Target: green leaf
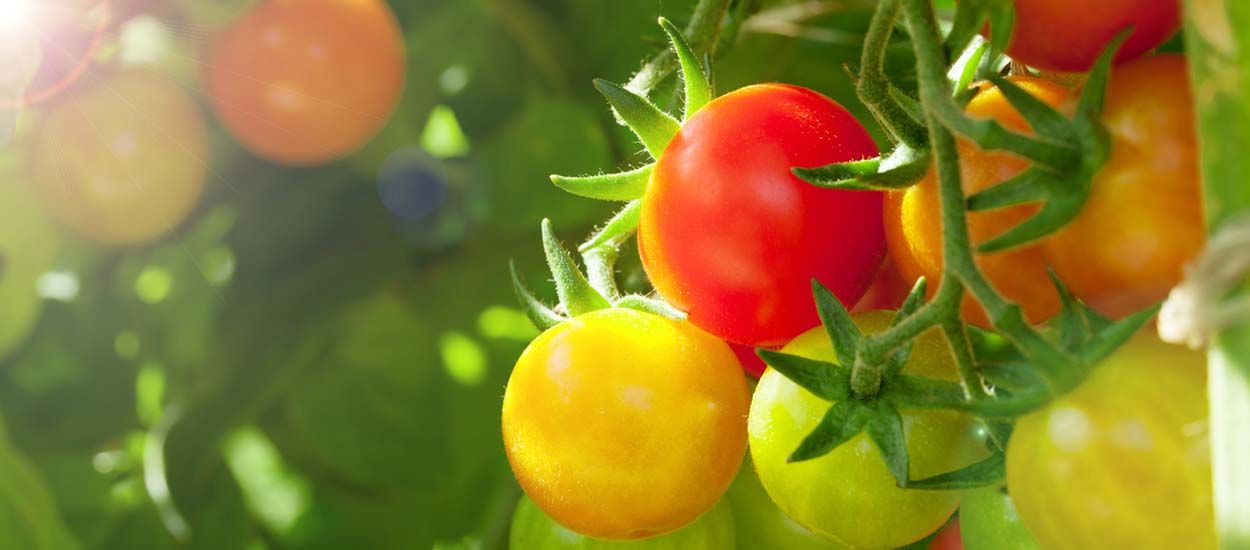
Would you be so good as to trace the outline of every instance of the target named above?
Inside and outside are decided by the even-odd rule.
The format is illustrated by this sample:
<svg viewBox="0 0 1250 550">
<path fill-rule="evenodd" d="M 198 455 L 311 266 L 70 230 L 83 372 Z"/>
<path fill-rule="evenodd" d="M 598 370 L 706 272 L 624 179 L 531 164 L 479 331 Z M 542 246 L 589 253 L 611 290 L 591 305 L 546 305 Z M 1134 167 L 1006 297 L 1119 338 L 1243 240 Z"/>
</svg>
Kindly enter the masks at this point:
<svg viewBox="0 0 1250 550">
<path fill-rule="evenodd" d="M 1020 361 L 1024 359 L 1023 355 L 1008 340 L 994 332 L 973 326 L 967 326 L 966 328 L 973 351 L 978 362 L 987 363 L 1015 361 Z"/>
<path fill-rule="evenodd" d="M 876 173 L 881 163 L 881 157 L 853 161 L 840 162 L 814 168 L 793 168 L 792 173 L 801 180 L 819 187 L 848 189 L 867 190 L 859 181 L 859 177 Z"/>
<path fill-rule="evenodd" d="M 976 79 L 980 67 L 989 49 L 989 43 L 979 36 L 974 36 L 968 45 L 948 71 L 947 76 L 951 83 L 954 94 L 958 97 L 968 89 Z"/>
<path fill-rule="evenodd" d="M 850 371 L 845 367 L 831 363 L 765 349 L 758 349 L 757 354 L 767 364 L 793 382 L 816 396 L 829 401 L 845 400 L 850 394 L 849 384 Z"/>
<path fill-rule="evenodd" d="M 548 307 L 535 297 L 523 283 L 514 262 L 510 262 L 509 267 L 513 288 L 522 309 L 533 324 L 538 328 L 545 331 L 563 322 L 565 318 Z"/>
<path fill-rule="evenodd" d="M 626 124 L 638 137 L 651 156 L 658 159 L 663 150 L 680 129 L 680 122 L 661 110 L 649 100 L 621 86 L 602 79 L 594 80 L 595 86 L 619 115 Z"/>
<path fill-rule="evenodd" d="M 878 401 L 872 408 L 864 429 L 881 454 L 887 468 L 895 478 L 899 487 L 909 487 L 909 460 L 906 437 L 901 416 L 895 408 Z"/>
<path fill-rule="evenodd" d="M 679 30 L 665 18 L 661 17 L 658 22 L 669 38 L 674 51 L 678 58 L 685 87 L 685 100 L 684 119 L 688 120 L 691 116 L 709 102 L 713 96 L 713 90 L 706 76 L 705 70 Z"/>
<path fill-rule="evenodd" d="M 580 270 L 572 256 L 565 250 L 556 237 L 549 218 L 542 221 L 542 237 L 548 265 L 553 275 L 560 302 L 571 317 L 610 307 L 608 300 L 592 287 L 586 277 Z"/>
<path fill-rule="evenodd" d="M 817 280 L 813 279 L 811 283 L 818 313 L 824 327 L 832 343 L 837 358 L 841 365 L 848 367 L 854 364 L 857 345 L 862 335 L 859 329 L 855 324 L 846 308 L 836 296 Z"/>
<path fill-rule="evenodd" d="M 1001 483 L 1005 477 L 1005 453 L 995 452 L 985 459 L 955 471 L 945 473 L 913 481 L 907 487 L 911 489 L 934 490 L 961 490 L 977 488 Z"/>
<path fill-rule="evenodd" d="M 792 173 L 798 178 L 819 187 L 852 190 L 894 190 L 909 187 L 922 179 L 929 169 L 930 155 L 927 148 L 916 149 L 900 143 L 886 156 L 847 162 L 836 163 L 816 168 L 793 168 Z"/>
<path fill-rule="evenodd" d="M 556 175 L 550 177 L 553 184 L 565 191 L 578 196 L 593 199 L 615 201 L 627 201 L 641 198 L 649 181 L 654 164 L 649 164 L 629 171 L 591 176 L 568 177 Z"/>
<path fill-rule="evenodd" d="M 820 457 L 830 452 L 860 433 L 869 419 L 870 413 L 866 406 L 852 399 L 846 399 L 832 405 L 816 427 L 804 439 L 799 446 L 786 460 L 790 463 L 804 461 Z"/>
</svg>

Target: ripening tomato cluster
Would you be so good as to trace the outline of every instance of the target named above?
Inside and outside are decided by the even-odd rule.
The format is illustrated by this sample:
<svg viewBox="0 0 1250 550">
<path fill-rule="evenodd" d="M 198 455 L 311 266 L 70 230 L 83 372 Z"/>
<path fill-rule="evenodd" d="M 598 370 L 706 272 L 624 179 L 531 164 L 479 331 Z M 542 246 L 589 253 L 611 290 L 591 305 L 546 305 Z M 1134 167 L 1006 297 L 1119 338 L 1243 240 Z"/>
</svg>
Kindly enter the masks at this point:
<svg viewBox="0 0 1250 550">
<path fill-rule="evenodd" d="M 1078 389 L 1017 420 L 1007 447 L 1005 485 L 961 491 L 902 489 L 865 432 L 817 458 L 792 463 L 789 457 L 826 417 L 831 405 L 760 361 L 750 350 L 758 347 L 831 363 L 839 363 L 811 296 L 812 280 L 822 283 L 846 306 L 862 303 L 852 319 L 865 335 L 886 330 L 911 282 L 922 276 L 936 283 L 942 273 L 942 241 L 936 177 L 932 172 L 914 187 L 889 193 L 818 188 L 799 180 L 790 170 L 874 157 L 879 153 L 864 127 L 837 103 L 811 90 L 785 84 L 751 85 L 714 99 L 687 119 L 656 161 L 642 199 L 637 244 L 647 274 L 658 295 L 688 315 L 683 321 L 623 308 L 602 309 L 568 319 L 540 335 L 517 361 L 503 400 L 502 433 L 509 461 L 525 494 L 513 519 L 513 549 L 610 548 L 887 549 L 913 545 L 939 532 L 932 548 L 1007 549 L 1214 548 L 1204 360 L 1201 354 L 1165 344 L 1145 331 L 1101 363 Z M 1009 51 L 1020 62 L 1044 70 L 1085 71 L 1118 30 L 1134 27 L 1111 75 L 1102 119 L 1112 138 L 1110 158 L 1094 180 L 1090 198 L 1077 218 L 1056 234 L 1020 248 L 978 255 L 978 266 L 1006 297 L 1021 304 L 1031 322 L 1042 323 L 1059 313 L 1061 303 L 1047 271 L 1052 269 L 1085 304 L 1114 319 L 1161 301 L 1204 242 L 1191 90 L 1183 55 L 1146 55 L 1177 29 L 1177 2 L 1119 0 L 1099 3 L 1017 0 L 1017 26 Z M 987 425 L 968 413 L 944 410 L 902 410 L 910 478 L 919 479 L 957 470 L 990 456 Z M 1004 183 L 1027 168 L 1027 160 L 961 141 L 959 151 L 966 195 Z M 939 329 L 918 338 L 903 373 L 958 381 L 954 358 Z M 1027 134 L 1031 127 L 993 84 L 981 83 L 966 112 Z M 968 214 L 973 241 L 992 239 L 1036 212 L 1036 205 Z M 1045 76 L 1019 75 L 1010 80 L 1042 102 L 1072 114 L 1078 91 Z M 969 323 L 991 326 L 981 309 L 970 300 L 963 309 Z"/>
<path fill-rule="evenodd" d="M 7 317 L 0 329 L 0 359 L 22 342 L 37 319 L 40 301 L 33 291 L 36 278 L 55 267 L 59 238 L 55 222 L 96 243 L 114 247 L 148 244 L 177 227 L 195 210 L 208 184 L 225 179 L 212 171 L 213 142 L 195 85 L 152 66 L 134 66 L 103 55 L 101 46 L 115 43 L 129 13 L 107 0 L 42 0 L 30 4 L 28 17 L 5 31 L 15 61 L 32 65 L 25 85 L 0 94 L 0 113 L 15 116 L 21 109 L 24 122 L 16 138 L 24 153 L 0 189 L 0 307 Z M 348 156 L 380 130 L 401 95 L 406 71 L 405 48 L 398 24 L 385 0 L 264 0 L 239 12 L 232 23 L 207 36 L 194 60 L 202 69 L 203 93 L 225 129 L 247 150 L 268 161 L 289 165 L 323 164 Z"/>
</svg>

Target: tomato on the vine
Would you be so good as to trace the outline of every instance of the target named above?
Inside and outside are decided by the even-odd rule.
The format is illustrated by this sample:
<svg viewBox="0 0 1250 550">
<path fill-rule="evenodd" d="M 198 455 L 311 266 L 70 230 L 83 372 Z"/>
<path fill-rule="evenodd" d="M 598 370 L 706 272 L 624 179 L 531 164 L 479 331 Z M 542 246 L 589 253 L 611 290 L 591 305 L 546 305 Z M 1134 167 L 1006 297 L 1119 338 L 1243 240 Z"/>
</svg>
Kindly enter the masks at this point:
<svg viewBox="0 0 1250 550">
<path fill-rule="evenodd" d="M 1014 26 L 1007 53 L 1015 60 L 1041 69 L 1070 72 L 1083 72 L 1090 68 L 1112 38 L 1124 29 L 1133 28 L 1132 33 L 1117 52 L 1116 60 L 1123 61 L 1133 59 L 1160 45 L 1178 29 L 1180 21 L 1180 0 L 1100 0 L 1093 2 L 1086 0 L 1014 0 L 1015 10 Z"/>
<path fill-rule="evenodd" d="M 216 40 L 207 64 L 207 87 L 218 115 L 235 138 L 255 154 L 276 162 L 294 165 L 314 165 L 336 160 L 356 150 L 380 130 L 399 99 L 405 79 L 405 48 L 399 25 L 386 3 L 379 0 L 266 0 L 228 28 Z"/>
<path fill-rule="evenodd" d="M 1077 218 L 1041 243 L 1048 262 L 1073 293 L 1102 314 L 1118 318 L 1157 303 L 1183 278 L 1183 267 L 1199 253 L 1206 239 L 1194 109 L 1185 58 L 1177 54 L 1149 56 L 1117 67 L 1111 73 L 1102 118 L 1112 137 L 1111 157 L 1093 180 L 1090 197 Z"/>
<path fill-rule="evenodd" d="M 749 391 L 737 359 L 726 344 L 688 323 L 628 309 L 605 309 L 578 316 L 544 332 L 523 352 L 509 380 L 503 402 L 503 436 L 509 460 L 522 488 L 547 514 L 566 527 L 595 538 L 614 539 L 644 538 L 673 531 L 695 520 L 718 501 L 735 476 L 745 452 Z"/>
<path fill-rule="evenodd" d="M 1021 520 L 1014 503 L 1004 486 L 990 486 L 964 492 L 960 510 L 961 536 L 965 550 L 999 550 L 1009 548 L 1013 550 L 1042 550 Z"/>
<path fill-rule="evenodd" d="M 189 214 L 200 198 L 206 176 L 208 151 L 206 125 L 198 104 L 179 84 L 151 71 L 131 70 L 112 75 L 54 106 L 38 127 L 31 143 L 28 169 L 47 207 L 59 221 L 88 238 L 109 244 L 131 244 L 151 240 L 169 231 Z"/>
<path fill-rule="evenodd" d="M 941 215 L 936 171 L 932 168 L 921 181 L 908 189 L 889 193 L 885 205 L 886 232 L 892 258 L 907 281 L 926 276 L 930 295 L 935 291 L 943 269 Z M 979 254 L 976 259 L 977 265 L 1003 296 L 1019 304 L 1031 322 L 1044 321 L 1059 311 L 1060 302 L 1047 272 L 1047 261 L 1040 247 L 1034 244 L 991 254 Z M 985 150 L 962 138 L 958 143 L 962 185 L 967 196 L 1001 183 L 1026 169 L 1029 162 L 1007 152 Z M 998 210 L 968 213 L 968 226 L 974 243 L 980 243 L 998 235 L 1023 221 L 1036 212 L 1036 205 L 1022 205 Z M 981 118 L 991 118 L 1015 131 L 1029 131 L 1029 125 L 996 87 L 985 84 L 965 109 L 970 116 Z M 1051 106 L 1059 108 L 1069 95 L 1069 90 L 1046 80 L 1030 77 L 1011 77 L 1012 82 Z M 968 322 L 981 326 L 989 325 L 983 309 L 969 296 L 965 296 L 963 312 Z"/>
<path fill-rule="evenodd" d="M 1009 441 L 1006 459 L 1007 486 L 1026 526 L 1043 548 L 1206 549 L 1215 546 L 1205 360 L 1202 353 L 1163 343 L 1147 330 L 1093 369 L 1087 380 L 1074 391 L 1041 410 L 1020 419 Z"/>
<path fill-rule="evenodd" d="M 964 550 L 965 546 L 962 538 L 960 520 L 954 519 L 939 531 L 936 535 L 930 542 L 927 550 Z M 1012 550 L 1018 550 L 1013 547 Z"/>
<path fill-rule="evenodd" d="M 659 157 L 643 199 L 638 241 L 643 264 L 657 292 L 686 313 L 692 323 L 723 339 L 750 346 L 778 346 L 819 323 L 811 292 L 811 279 L 821 280 L 848 308 L 860 300 L 885 256 L 880 193 L 822 189 L 803 182 L 790 173 L 793 167 L 812 167 L 875 156 L 878 152 L 868 132 L 839 104 L 811 90 L 788 85 L 770 84 L 745 87 L 713 100 L 688 120 Z"/>
<path fill-rule="evenodd" d="M 640 540 L 617 541 L 595 539 L 570 530 L 549 517 L 528 497 L 522 496 L 513 515 L 509 539 L 509 549 L 514 550 L 719 550 L 735 548 L 735 517 L 726 503 L 719 503 L 692 523 L 670 533 Z"/>
<path fill-rule="evenodd" d="M 738 358 L 743 370 L 754 379 L 758 379 L 767 367 L 765 363 L 757 354 L 754 348 L 738 344 L 728 343 L 731 349 Z"/>
<path fill-rule="evenodd" d="M 761 484 L 753 465 L 749 462 L 744 464 L 725 497 L 733 511 L 738 548 L 751 549 L 822 550 L 843 550 L 845 547 L 815 534 L 786 515 L 769 496 Z"/>
<path fill-rule="evenodd" d="M 780 508 L 802 525 L 834 541 L 857 548 L 886 548 L 903 546 L 920 540 L 943 526 L 959 504 L 959 493 L 949 491 L 923 491 L 898 488 L 875 445 L 862 433 L 826 455 L 805 462 L 787 463 L 787 458 L 819 423 L 831 404 L 802 388 L 771 368 L 764 373 L 755 392 L 748 422 L 751 455 L 764 488 Z M 902 415 L 910 460 L 910 476 L 917 479 L 959 469 L 987 455 L 979 423 L 969 415 L 949 410 L 903 410 Z M 955 364 L 939 331 L 929 331 L 917 341 L 904 373 L 947 379 L 955 377 Z M 825 329 L 819 327 L 802 334 L 781 351 L 824 361 L 837 362 Z M 855 315 L 855 321 L 865 334 L 887 329 L 893 316 L 886 311 Z"/>
</svg>

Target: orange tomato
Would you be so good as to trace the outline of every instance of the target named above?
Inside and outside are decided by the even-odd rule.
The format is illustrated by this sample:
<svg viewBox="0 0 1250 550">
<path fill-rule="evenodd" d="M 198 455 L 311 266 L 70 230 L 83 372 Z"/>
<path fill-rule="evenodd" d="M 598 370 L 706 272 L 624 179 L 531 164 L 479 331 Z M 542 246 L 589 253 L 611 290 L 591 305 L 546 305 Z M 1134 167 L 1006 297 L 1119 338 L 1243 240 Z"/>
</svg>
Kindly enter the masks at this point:
<svg viewBox="0 0 1250 550">
<path fill-rule="evenodd" d="M 88 238 L 108 244 L 133 244 L 157 238 L 182 221 L 196 205 L 203 190 L 208 152 L 205 121 L 197 103 L 179 84 L 150 71 L 129 71 L 113 75 L 57 105 L 45 116 L 33 138 L 27 168 L 48 208 L 59 221 Z"/>
<path fill-rule="evenodd" d="M 503 438 L 512 469 L 525 492 L 550 518 L 581 534 L 600 539 L 637 539 L 671 532 L 693 522 L 717 503 L 735 477 L 745 453 L 749 392 L 737 359 L 726 344 L 689 323 L 627 309 L 606 309 L 578 316 L 545 332 L 529 345 L 515 366 L 505 392 L 502 418 Z"/>
<path fill-rule="evenodd" d="M 267 0 L 223 32 L 209 56 L 207 83 L 214 107 L 227 128 L 250 151 L 274 162 L 293 165 L 314 165 L 336 160 L 356 150 L 380 130 L 400 97 L 405 77 L 405 54 L 402 34 L 388 5 L 378 0 Z"/>
<path fill-rule="evenodd" d="M 1118 318 L 1161 301 L 1183 276 L 1183 266 L 1195 257 L 1206 241 L 1193 103 L 1184 56 L 1168 54 L 1143 58 L 1117 67 L 1112 73 L 1102 118 L 1112 136 L 1111 157 L 1094 179 L 1090 198 L 1076 219 L 1041 244 L 1048 260 L 1073 293 L 1102 314 Z"/>
<path fill-rule="evenodd" d="M 905 280 L 913 281 L 922 276 L 927 277 L 930 296 L 937 289 L 942 273 L 942 229 L 938 185 L 936 171 L 932 169 L 918 184 L 905 190 L 889 193 L 885 205 L 886 234 L 892 258 Z M 1046 259 L 1040 246 L 1030 245 L 1000 252 L 978 255 L 976 261 L 982 271 L 1005 297 L 1021 305 L 1029 321 L 1040 322 L 1056 314 L 1060 306 L 1058 297 L 1048 276 Z M 967 197 L 1009 179 L 1028 167 L 1028 161 L 1007 152 L 986 151 L 965 139 L 958 142 L 963 189 Z M 979 243 L 998 235 L 1025 220 L 1036 211 L 1036 205 L 1023 205 L 992 211 L 968 213 L 968 223 L 973 243 Z M 984 85 L 982 91 L 967 105 L 967 112 L 974 117 L 994 119 L 1010 129 L 1023 132 L 1031 130 L 1027 123 L 995 87 Z M 1013 82 L 1056 109 L 1070 96 L 1067 89 L 1050 81 L 1030 77 L 1011 77 Z M 969 323 L 988 327 L 988 321 L 981 307 L 968 295 L 963 303 L 963 312 Z"/>
</svg>

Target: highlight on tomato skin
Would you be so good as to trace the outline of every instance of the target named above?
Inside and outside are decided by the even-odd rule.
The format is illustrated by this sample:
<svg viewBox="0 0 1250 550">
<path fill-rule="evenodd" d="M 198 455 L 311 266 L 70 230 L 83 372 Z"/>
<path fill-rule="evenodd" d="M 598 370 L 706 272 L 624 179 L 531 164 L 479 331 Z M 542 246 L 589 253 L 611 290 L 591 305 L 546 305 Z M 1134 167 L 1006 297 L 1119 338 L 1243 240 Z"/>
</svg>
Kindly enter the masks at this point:
<svg viewBox="0 0 1250 550">
<path fill-rule="evenodd" d="M 104 244 L 129 245 L 150 241 L 164 235 L 188 216 L 200 200 L 208 172 L 207 126 L 199 106 L 180 84 L 159 73 L 141 69 L 128 69 L 93 82 L 89 87 L 53 105 L 31 138 L 27 152 L 28 170 L 46 206 L 56 219 L 82 236 Z"/>
<path fill-rule="evenodd" d="M 384 125 L 399 100 L 406 76 L 406 52 L 400 29 L 388 5 L 381 0 L 265 0 L 220 33 L 209 48 L 205 84 L 218 115 L 237 140 L 256 155 L 281 164 L 303 166 L 324 164 L 349 155 L 373 137 Z"/>
<path fill-rule="evenodd" d="M 819 323 L 811 293 L 811 280 L 818 279 L 849 307 L 860 299 L 876 274 L 885 253 L 880 193 L 817 188 L 790 174 L 793 167 L 812 167 L 875 156 L 878 150 L 867 132 L 842 105 L 810 89 L 778 84 L 748 86 L 716 98 L 688 119 L 660 156 L 643 199 L 638 238 L 643 265 L 658 294 L 686 313 L 693 324 L 727 341 L 750 346 L 776 347 Z"/>
<path fill-rule="evenodd" d="M 1116 53 L 1116 62 L 1124 62 L 1137 58 L 1164 43 L 1180 27 L 1181 1 L 1176 0 L 1014 0 L 1015 16 L 1013 33 L 1006 53 L 1015 60 L 1043 70 L 1070 72 L 1083 72 L 1088 70 L 1109 41 L 1124 29 L 1132 28 L 1132 32 Z"/>
<path fill-rule="evenodd" d="M 728 345 L 688 323 L 628 309 L 610 308 L 580 315 L 549 329 L 532 342 L 518 360 L 506 386 L 503 403 L 502 430 L 506 453 L 518 482 L 535 504 L 554 520 L 580 534 L 602 539 L 640 539 L 669 533 L 690 524 L 718 502 L 739 470 L 746 447 L 746 416 L 750 398 L 745 375 Z"/>
</svg>

